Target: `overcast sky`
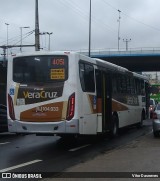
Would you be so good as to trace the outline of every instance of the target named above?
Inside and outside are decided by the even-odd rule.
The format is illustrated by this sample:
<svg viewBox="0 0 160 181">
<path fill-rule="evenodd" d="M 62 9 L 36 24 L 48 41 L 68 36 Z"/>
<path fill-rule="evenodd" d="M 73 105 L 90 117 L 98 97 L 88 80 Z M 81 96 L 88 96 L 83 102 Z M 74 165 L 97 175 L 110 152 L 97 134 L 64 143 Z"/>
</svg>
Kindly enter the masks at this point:
<svg viewBox="0 0 160 181">
<path fill-rule="evenodd" d="M 125 49 L 125 44 L 122 39 L 131 39 L 128 45 L 129 48 L 141 48 L 160 47 L 160 0 L 92 0 L 92 19 L 91 42 L 91 49 L 118 49 L 118 22 L 117 22 L 119 15 L 118 10 L 121 10 L 120 17 L 121 15 L 120 24 L 120 49 Z M 51 36 L 51 50 L 77 50 L 88 49 L 89 31 L 89 4 L 90 0 L 39 0 L 39 24 L 40 32 L 54 32 Z M 20 44 L 20 27 L 27 26 L 31 27 L 28 29 L 23 29 L 23 38 L 30 34 L 27 34 L 35 29 L 35 0 L 0 0 L 0 45 L 6 45 L 7 39 L 7 25 L 4 24 L 8 22 L 8 44 L 11 45 Z M 41 35 L 40 40 L 41 48 L 48 50 L 48 43 L 49 35 Z M 23 40 L 23 44 L 34 44 L 34 32 L 33 34 L 24 39 Z M 19 52 L 19 48 L 11 48 L 8 53 L 15 53 Z M 23 48 L 23 51 L 28 51 L 28 48 Z M 0 53 L 2 53 L 2 49 L 0 49 Z M 29 49 L 34 51 L 34 48 Z"/>
</svg>

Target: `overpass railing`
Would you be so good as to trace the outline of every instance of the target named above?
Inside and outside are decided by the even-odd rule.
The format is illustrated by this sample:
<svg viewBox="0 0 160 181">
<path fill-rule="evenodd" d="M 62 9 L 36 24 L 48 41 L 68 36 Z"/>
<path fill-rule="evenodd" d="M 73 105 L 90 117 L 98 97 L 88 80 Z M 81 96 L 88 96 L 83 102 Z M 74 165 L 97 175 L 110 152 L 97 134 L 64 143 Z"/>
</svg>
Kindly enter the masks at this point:
<svg viewBox="0 0 160 181">
<path fill-rule="evenodd" d="M 98 56 L 102 55 L 105 56 L 103 55 L 110 56 L 117 56 L 124 55 L 122 56 L 133 55 L 156 55 L 156 54 L 160 55 L 160 47 L 155 47 L 153 48 L 148 47 L 144 48 L 131 48 L 127 50 L 123 49 L 120 49 L 119 51 L 116 49 L 97 49 L 93 50 L 93 48 L 90 53 L 92 57 L 93 56 Z M 88 50 L 78 50 L 80 51 L 76 51 L 78 52 L 88 56 Z"/>
</svg>

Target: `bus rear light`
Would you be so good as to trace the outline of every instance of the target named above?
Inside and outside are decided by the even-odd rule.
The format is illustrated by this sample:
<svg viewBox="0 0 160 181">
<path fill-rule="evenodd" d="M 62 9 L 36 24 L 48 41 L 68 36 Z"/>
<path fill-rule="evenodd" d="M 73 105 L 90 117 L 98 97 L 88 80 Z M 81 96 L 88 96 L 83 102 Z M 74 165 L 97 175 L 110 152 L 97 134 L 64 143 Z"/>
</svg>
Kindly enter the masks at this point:
<svg viewBox="0 0 160 181">
<path fill-rule="evenodd" d="M 68 121 L 72 119 L 74 117 L 75 107 L 75 93 L 73 93 L 69 98 L 68 103 L 67 114 L 66 118 Z"/>
<path fill-rule="evenodd" d="M 8 100 L 9 112 L 10 118 L 13 120 L 15 120 L 15 116 L 14 107 L 12 99 L 12 98 L 8 93 Z"/>
</svg>

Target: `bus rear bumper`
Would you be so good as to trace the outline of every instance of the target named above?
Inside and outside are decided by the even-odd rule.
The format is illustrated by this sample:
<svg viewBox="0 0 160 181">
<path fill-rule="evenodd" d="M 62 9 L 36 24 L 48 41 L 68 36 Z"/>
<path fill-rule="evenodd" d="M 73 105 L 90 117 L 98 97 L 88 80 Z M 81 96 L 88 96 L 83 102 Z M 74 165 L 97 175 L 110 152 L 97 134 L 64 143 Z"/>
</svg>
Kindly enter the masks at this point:
<svg viewBox="0 0 160 181">
<path fill-rule="evenodd" d="M 13 120 L 15 121 L 9 119 L 8 122 L 8 128 L 9 132 L 16 133 L 20 133 L 33 134 L 40 133 L 57 134 L 65 133 L 78 134 L 79 132 L 79 120 L 77 119 L 72 119 L 71 121 L 67 121 L 55 122 L 42 122 L 44 123 L 38 122 L 39 123 L 31 122 L 22 122 L 17 120 Z"/>
</svg>

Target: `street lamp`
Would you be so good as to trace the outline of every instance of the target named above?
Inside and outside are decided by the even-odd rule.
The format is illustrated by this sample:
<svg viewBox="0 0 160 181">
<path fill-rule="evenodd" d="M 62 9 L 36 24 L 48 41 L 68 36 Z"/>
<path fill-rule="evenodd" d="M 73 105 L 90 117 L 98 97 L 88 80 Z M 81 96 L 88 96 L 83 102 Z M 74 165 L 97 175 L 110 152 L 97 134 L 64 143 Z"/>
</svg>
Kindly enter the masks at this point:
<svg viewBox="0 0 160 181">
<path fill-rule="evenodd" d="M 8 58 L 8 28 L 9 24 L 7 23 L 4 24 L 7 26 L 7 60 Z"/>
<path fill-rule="evenodd" d="M 54 32 L 48 33 L 50 32 L 46 32 L 49 36 L 49 40 L 48 49 L 50 52 L 50 35 L 54 34 L 52 33 Z"/>
<path fill-rule="evenodd" d="M 20 52 L 22 52 L 22 29 L 25 28 L 31 28 L 28 26 L 24 27 L 20 27 L 21 38 L 21 42 L 20 46 L 21 44 L 20 48 Z"/>
<path fill-rule="evenodd" d="M 120 19 L 121 19 L 120 15 L 121 11 L 119 10 L 118 9 L 119 15 L 119 17 L 117 21 L 118 21 L 118 50 L 119 52 L 119 47 L 120 35 Z"/>
</svg>

